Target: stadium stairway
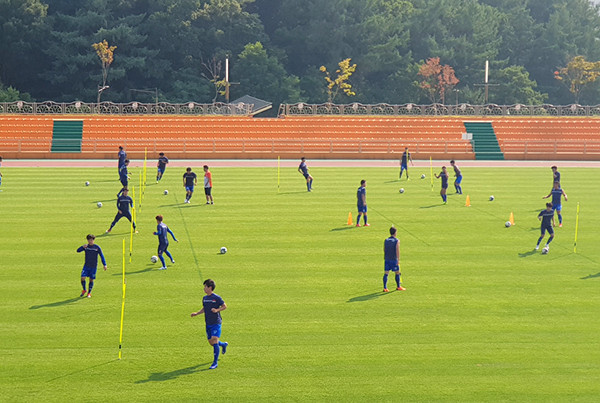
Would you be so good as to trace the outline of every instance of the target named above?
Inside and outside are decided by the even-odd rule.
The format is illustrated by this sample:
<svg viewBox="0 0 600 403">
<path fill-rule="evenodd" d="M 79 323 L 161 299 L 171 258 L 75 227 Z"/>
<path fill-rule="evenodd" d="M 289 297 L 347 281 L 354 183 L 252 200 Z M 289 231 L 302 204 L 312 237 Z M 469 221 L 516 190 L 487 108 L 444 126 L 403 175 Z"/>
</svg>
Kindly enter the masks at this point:
<svg viewBox="0 0 600 403">
<path fill-rule="evenodd" d="M 51 153 L 80 153 L 81 149 L 83 133 L 83 120 L 54 120 L 53 125 Z"/>
<path fill-rule="evenodd" d="M 463 122 L 467 132 L 473 135 L 471 141 L 475 155 L 475 159 L 480 160 L 504 160 L 504 156 L 500 148 L 496 135 L 492 126 L 491 122 Z"/>
</svg>

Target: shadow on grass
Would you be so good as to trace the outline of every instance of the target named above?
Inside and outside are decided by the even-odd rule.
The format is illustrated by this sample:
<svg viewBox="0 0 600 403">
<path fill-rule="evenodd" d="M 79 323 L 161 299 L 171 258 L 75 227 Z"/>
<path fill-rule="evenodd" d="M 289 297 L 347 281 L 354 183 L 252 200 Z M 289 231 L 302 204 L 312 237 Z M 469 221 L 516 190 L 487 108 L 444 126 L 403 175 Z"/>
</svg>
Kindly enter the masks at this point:
<svg viewBox="0 0 600 403">
<path fill-rule="evenodd" d="M 518 254 L 520 258 L 528 257 L 533 255 L 537 253 L 538 251 L 534 249 L 526 252 L 523 252 Z"/>
<path fill-rule="evenodd" d="M 424 206 L 419 207 L 420 209 L 424 209 L 440 207 L 444 206 L 444 204 L 434 204 L 436 205 Z"/>
<path fill-rule="evenodd" d="M 185 203 L 174 203 L 176 204 L 165 205 L 161 205 L 158 207 L 162 208 L 166 208 L 171 207 L 183 209 L 181 208 L 187 208 L 200 207 L 205 205 L 204 203 L 200 204 L 190 203 L 189 204 Z"/>
<path fill-rule="evenodd" d="M 385 295 L 389 295 L 391 293 L 378 292 L 360 296 L 353 297 L 348 300 L 346 303 L 367 301 L 375 299 Z"/>
<path fill-rule="evenodd" d="M 282 192 L 278 192 L 279 195 L 285 195 L 294 194 L 307 193 L 311 193 L 303 189 L 303 191 L 294 191 Z"/>
<path fill-rule="evenodd" d="M 78 297 L 74 297 L 76 298 L 71 298 L 61 301 L 46 304 L 38 305 L 33 305 L 28 309 L 33 310 L 43 308 L 49 308 L 62 306 L 70 304 L 84 298 Z"/>
<path fill-rule="evenodd" d="M 50 382 L 63 378 L 73 375 L 85 372 L 85 371 L 99 367 L 109 364 L 119 360 L 112 360 L 105 362 L 95 365 L 78 370 L 53 378 L 46 382 Z"/>
<path fill-rule="evenodd" d="M 599 272 L 595 274 L 591 274 L 587 276 L 579 278 L 584 280 L 587 279 L 596 278 L 600 278 L 600 272 Z"/>
<path fill-rule="evenodd" d="M 117 200 L 117 198 L 113 198 L 115 199 L 98 200 L 89 202 L 92 204 L 97 204 L 97 202 L 107 203 L 110 202 L 116 202 Z"/>
<path fill-rule="evenodd" d="M 342 231 L 352 229 L 354 228 L 354 225 L 346 225 L 348 226 L 334 228 L 330 230 L 330 232 L 337 231 Z"/>
<path fill-rule="evenodd" d="M 146 268 L 141 270 L 135 271 L 126 271 L 126 275 L 135 274 L 139 274 L 148 272 L 153 270 L 153 267 L 148 267 Z M 122 276 L 122 272 L 118 272 L 120 273 L 113 273 L 112 276 Z"/>
<path fill-rule="evenodd" d="M 208 366 L 211 362 L 206 363 L 184 368 L 177 370 L 169 372 L 158 372 L 150 374 L 147 379 L 135 381 L 134 384 L 140 384 L 150 382 L 160 382 L 172 380 L 176 379 L 181 376 L 188 375 L 195 373 L 209 370 Z M 206 367 L 201 369 L 200 367 Z"/>
</svg>

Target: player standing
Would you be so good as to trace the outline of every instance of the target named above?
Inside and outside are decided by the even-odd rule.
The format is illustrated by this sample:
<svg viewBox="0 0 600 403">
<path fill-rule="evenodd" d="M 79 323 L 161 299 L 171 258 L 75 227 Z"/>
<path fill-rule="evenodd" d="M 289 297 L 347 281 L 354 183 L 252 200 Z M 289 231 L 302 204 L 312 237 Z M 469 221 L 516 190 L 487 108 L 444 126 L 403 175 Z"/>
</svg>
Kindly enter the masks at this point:
<svg viewBox="0 0 600 403">
<path fill-rule="evenodd" d="M 121 168 L 127 158 L 127 154 L 124 150 L 122 146 L 119 146 L 118 159 L 118 165 L 119 177 L 120 175 Z"/>
<path fill-rule="evenodd" d="M 156 181 L 157 183 L 161 180 L 164 173 L 166 169 L 166 164 L 170 163 L 168 159 L 163 152 L 160 152 L 157 164 L 157 176 Z"/>
<path fill-rule="evenodd" d="M 220 341 L 222 318 L 220 312 L 227 308 L 226 304 L 220 296 L 214 293 L 215 283 L 211 278 L 204 281 L 204 291 L 206 294 L 203 298 L 203 308 L 199 311 L 191 313 L 191 318 L 201 314 L 205 315 L 206 332 L 209 344 L 213 347 L 214 353 L 214 360 L 209 369 L 216 369 L 218 365 L 218 360 L 220 353 L 220 348 L 222 348 L 222 353 L 225 354 L 229 343 Z"/>
<path fill-rule="evenodd" d="M 549 243 L 553 240 L 554 236 L 554 232 L 553 228 L 555 225 L 554 216 L 554 212 L 552 203 L 546 203 L 546 209 L 542 210 L 538 215 L 538 218 L 541 222 L 541 235 L 538 240 L 536 245 L 535 250 L 538 250 L 541 242 L 545 235 L 546 229 L 549 234 L 549 238 L 545 246 L 548 251 L 549 247 Z"/>
<path fill-rule="evenodd" d="M 435 174 L 436 179 L 437 178 L 441 178 L 441 187 L 440 194 L 445 205 L 447 202 L 447 196 L 448 178 L 448 174 L 445 166 L 442 166 L 442 170 L 439 175 Z"/>
<path fill-rule="evenodd" d="M 561 216 L 562 208 L 562 196 L 564 196 L 566 202 L 568 200 L 567 195 L 561 187 L 560 189 L 560 182 L 555 181 L 553 185 L 553 190 L 552 188 L 551 193 L 546 196 L 542 198 L 545 199 L 551 196 L 552 198 L 552 206 L 553 211 L 556 211 L 559 221 L 559 227 L 562 227 L 562 214 Z"/>
<path fill-rule="evenodd" d="M 126 159 L 123 164 L 120 168 L 119 172 L 120 176 L 120 180 L 122 185 L 122 189 L 118 192 L 117 197 L 118 197 L 123 193 L 124 189 L 128 189 L 128 182 L 129 178 L 128 173 L 128 167 L 130 160 Z"/>
<path fill-rule="evenodd" d="M 128 219 L 132 224 L 135 231 L 137 234 L 136 225 L 134 221 L 133 221 L 131 213 L 129 209 L 133 206 L 133 202 L 132 198 L 128 194 L 128 188 L 123 188 L 121 196 L 118 197 L 117 202 L 118 213 L 116 215 L 108 230 L 106 230 L 106 233 L 110 233 L 112 229 L 119 220 L 124 217 Z"/>
<path fill-rule="evenodd" d="M 462 179 L 462 174 L 460 170 L 456 165 L 454 160 L 451 160 L 450 162 L 453 168 L 455 173 L 455 177 L 454 186 L 456 190 L 456 193 L 461 194 L 462 194 L 462 189 L 461 185 Z"/>
<path fill-rule="evenodd" d="M 185 188 L 186 192 L 186 196 L 185 203 L 190 203 L 190 200 L 193 194 L 195 184 L 196 186 L 197 184 L 197 176 L 192 170 L 189 166 L 183 175 L 183 184 Z"/>
<path fill-rule="evenodd" d="M 560 188 L 561 176 L 560 172 L 558 172 L 557 167 L 558 166 L 553 166 L 551 167 L 553 174 L 553 183 L 558 182 Z"/>
<path fill-rule="evenodd" d="M 400 248 L 399 250 L 400 242 L 396 237 L 397 229 L 392 226 L 389 231 L 391 235 L 384 242 L 384 258 L 385 262 L 384 266 L 383 287 L 383 292 L 389 292 L 387 285 L 388 276 L 391 269 L 395 274 L 395 279 L 397 286 L 397 290 L 402 291 L 406 290 L 400 285 L 400 277 L 401 275 L 399 266 Z"/>
<path fill-rule="evenodd" d="M 83 289 L 80 295 L 80 297 L 86 296 L 86 277 L 89 278 L 89 283 L 87 291 L 87 297 L 91 299 L 91 294 L 96 276 L 98 256 L 100 256 L 105 272 L 107 269 L 107 264 L 105 258 L 99 245 L 95 245 L 95 236 L 89 233 L 86 238 L 88 243 L 76 249 L 78 253 L 85 251 L 85 262 L 81 274 L 81 284 Z"/>
<path fill-rule="evenodd" d="M 203 166 L 204 174 L 204 188 L 206 199 L 206 204 L 214 204 L 214 201 L 212 195 L 212 174 L 209 170 L 208 164 Z"/>
<path fill-rule="evenodd" d="M 401 160 L 401 170 L 399 175 L 399 179 L 401 179 L 402 175 L 403 172 L 406 171 L 406 176 L 407 180 L 409 180 L 408 171 L 408 162 L 410 161 L 411 165 L 415 166 L 414 165 L 411 156 L 410 152 L 408 151 L 408 147 L 405 147 L 405 150 L 402 155 Z"/>
<path fill-rule="evenodd" d="M 168 240 L 168 234 L 170 234 L 175 242 L 178 242 L 173 233 L 163 221 L 163 216 L 158 214 L 155 218 L 157 222 L 157 231 L 152 234 L 159 236 L 158 237 L 159 242 L 158 251 L 158 256 L 163 266 L 158 270 L 165 270 L 167 269 L 163 254 L 164 253 L 169 257 L 172 263 L 176 263 L 168 250 L 169 241 Z"/>
<path fill-rule="evenodd" d="M 357 190 L 357 205 L 358 213 L 356 226 L 360 228 L 360 220 L 362 214 L 365 226 L 371 226 L 367 222 L 367 215 L 366 192 L 366 181 L 361 179 L 361 186 Z"/>
<path fill-rule="evenodd" d="M 306 181 L 307 189 L 308 192 L 312 191 L 312 186 L 313 178 L 308 172 L 308 168 L 305 161 L 305 157 L 301 157 L 301 162 L 298 168 L 298 172 L 300 172 L 304 177 Z"/>
</svg>

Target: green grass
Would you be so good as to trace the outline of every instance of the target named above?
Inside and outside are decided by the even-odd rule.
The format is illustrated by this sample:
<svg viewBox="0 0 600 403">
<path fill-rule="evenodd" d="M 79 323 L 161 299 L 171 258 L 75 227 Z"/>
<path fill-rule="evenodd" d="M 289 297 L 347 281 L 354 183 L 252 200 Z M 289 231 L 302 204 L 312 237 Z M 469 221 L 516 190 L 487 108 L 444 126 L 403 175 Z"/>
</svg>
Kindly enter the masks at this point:
<svg viewBox="0 0 600 403">
<path fill-rule="evenodd" d="M 313 168 L 315 192 L 307 193 L 301 176 L 293 169 L 282 169 L 280 194 L 276 188 L 276 169 L 213 168 L 215 205 L 207 207 L 200 187 L 189 205 L 183 205 L 182 169 L 169 168 L 161 185 L 149 184 L 138 217 L 139 234 L 135 235 L 132 263 L 127 265 L 127 290 L 122 361 L 117 361 L 121 299 L 122 239 L 130 240 L 128 222 L 121 220 L 109 236 L 102 235 L 116 213 L 114 202 L 119 185 L 115 169 L 80 169 L 3 168 L 0 244 L 0 401 L 15 401 L 293 401 L 596 401 L 600 393 L 600 265 L 597 169 L 561 169 L 569 201 L 563 205 L 565 228 L 560 228 L 547 256 L 532 252 L 539 233 L 537 215 L 551 186 L 550 169 L 464 168 L 464 193 L 470 195 L 472 207 L 464 207 L 464 196 L 450 195 L 448 205 L 441 205 L 438 180 L 432 192 L 429 179 L 419 180 L 419 169 L 413 169 L 411 182 L 397 182 L 397 169 Z M 213 355 L 205 337 L 203 319 L 188 316 L 200 307 L 205 278 L 213 278 L 229 308 L 225 312 L 222 339 L 231 343 L 217 370 L 207 371 Z M 75 252 L 89 232 L 95 234 L 108 259 L 109 271 L 99 271 L 92 299 L 79 298 L 79 276 L 84 256 Z M 382 246 L 392 222 L 399 228 L 404 292 L 381 293 L 383 268 Z M 169 246 L 177 264 L 162 272 L 149 258 L 156 254 L 155 215 L 161 213 L 180 241 Z M 349 210 L 356 217 L 355 192 L 362 178 L 367 180 L 370 229 L 346 226 Z M 577 254 L 573 253 L 576 203 L 581 206 Z M 503 227 L 513 211 L 517 226 Z M 217 254 L 221 246 L 229 247 L 226 255 Z"/>
</svg>

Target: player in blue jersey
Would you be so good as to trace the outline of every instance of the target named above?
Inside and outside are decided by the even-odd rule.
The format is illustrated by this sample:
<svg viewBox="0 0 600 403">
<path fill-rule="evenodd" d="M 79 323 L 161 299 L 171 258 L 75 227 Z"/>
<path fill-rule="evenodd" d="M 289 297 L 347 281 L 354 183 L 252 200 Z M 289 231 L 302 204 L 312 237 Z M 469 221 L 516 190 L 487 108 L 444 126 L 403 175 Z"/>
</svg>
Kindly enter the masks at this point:
<svg viewBox="0 0 600 403">
<path fill-rule="evenodd" d="M 562 227 L 562 196 L 564 196 L 565 201 L 568 201 L 567 195 L 561 187 L 559 182 L 554 182 L 553 188 L 549 194 L 542 199 L 552 197 L 552 203 L 553 209 L 557 214 L 559 222 L 559 227 Z"/>
<path fill-rule="evenodd" d="M 306 181 L 307 189 L 309 192 L 312 191 L 312 186 L 313 178 L 308 172 L 308 168 L 305 161 L 305 157 L 301 157 L 301 162 L 298 168 L 298 172 L 300 172 L 304 177 Z"/>
<path fill-rule="evenodd" d="M 406 289 L 401 286 L 400 280 L 401 276 L 399 265 L 400 249 L 399 250 L 400 242 L 396 237 L 397 229 L 392 226 L 389 231 L 391 235 L 384 242 L 384 261 L 383 292 L 389 292 L 387 285 L 388 276 L 391 269 L 395 274 L 395 279 L 398 291 L 403 291 Z"/>
<path fill-rule="evenodd" d="M 133 220 L 132 215 L 130 211 L 130 207 L 133 207 L 133 202 L 132 198 L 128 194 L 128 188 L 123 188 L 121 196 L 118 197 L 117 202 L 118 213 L 116 215 L 108 230 L 106 230 L 106 233 L 110 233 L 112 229 L 119 220 L 124 217 L 128 219 L 132 224 L 134 230 L 137 234 L 136 224 Z"/>
<path fill-rule="evenodd" d="M 166 164 L 170 163 L 168 159 L 163 152 L 160 152 L 157 164 L 157 176 L 156 181 L 157 183 L 161 180 L 164 173 L 166 169 Z"/>
<path fill-rule="evenodd" d="M 366 191 L 366 181 L 361 179 L 361 186 L 357 190 L 357 205 L 358 213 L 356 227 L 360 227 L 360 220 L 362 214 L 365 226 L 371 226 L 367 222 L 367 214 Z"/>
<path fill-rule="evenodd" d="M 558 166 L 553 166 L 551 167 L 553 174 L 553 183 L 558 182 L 560 188 L 561 176 L 560 172 L 558 172 L 557 167 Z"/>
<path fill-rule="evenodd" d="M 402 155 L 400 164 L 401 166 L 401 170 L 399 175 L 399 179 L 401 179 L 402 175 L 403 172 L 406 171 L 406 176 L 407 180 L 409 180 L 408 171 L 408 162 L 410 161 L 411 165 L 415 166 L 414 165 L 410 152 L 408 151 L 408 147 L 405 147 L 405 150 Z"/>
<path fill-rule="evenodd" d="M 119 197 L 122 193 L 124 189 L 128 188 L 128 182 L 129 178 L 128 171 L 128 167 L 130 160 L 126 159 L 121 167 L 119 171 L 121 184 L 122 184 L 122 189 L 118 192 L 117 197 Z"/>
<path fill-rule="evenodd" d="M 462 179 L 462 174 L 460 170 L 456 165 L 454 160 L 451 160 L 450 162 L 453 168 L 455 173 L 455 177 L 454 186 L 456 190 L 456 193 L 461 194 L 462 194 L 462 189 L 461 185 Z"/>
<path fill-rule="evenodd" d="M 445 166 L 442 166 L 442 170 L 439 175 L 435 174 L 436 179 L 437 178 L 441 178 L 441 186 L 440 195 L 442 198 L 444 204 L 448 203 L 447 202 L 447 198 L 448 178 L 448 174 Z"/>
<path fill-rule="evenodd" d="M 86 238 L 88 243 L 76 249 L 78 253 L 85 251 L 85 262 L 81 274 L 81 284 L 83 289 L 80 295 L 82 297 L 86 295 L 86 277 L 89 278 L 89 284 L 87 290 L 87 297 L 91 299 L 91 294 L 96 276 L 98 256 L 100 256 L 105 272 L 107 269 L 107 264 L 105 258 L 99 245 L 95 245 L 95 236 L 89 233 Z"/>
<path fill-rule="evenodd" d="M 191 318 L 201 314 L 205 315 L 206 332 L 209 344 L 213 347 L 214 353 L 214 360 L 210 368 L 211 369 L 217 368 L 221 348 L 223 354 L 225 354 L 229 343 L 220 341 L 222 318 L 220 312 L 227 308 L 226 304 L 220 296 L 214 293 L 215 283 L 211 278 L 204 281 L 204 291 L 206 294 L 203 298 L 203 306 L 201 310 L 191 314 Z"/>
<path fill-rule="evenodd" d="M 176 263 L 175 262 L 171 254 L 167 249 L 169 244 L 168 238 L 168 234 L 170 234 L 174 241 L 178 242 L 173 233 L 163 221 L 163 216 L 158 214 L 155 218 L 157 222 L 157 231 L 152 234 L 159 236 L 158 237 L 159 242 L 158 251 L 158 256 L 163 266 L 158 270 L 165 270 L 167 269 L 163 254 L 164 253 L 169 257 L 172 263 Z"/>
<path fill-rule="evenodd" d="M 536 245 L 535 250 L 538 250 L 541 242 L 545 235 L 545 232 L 548 230 L 549 238 L 545 246 L 545 248 L 549 249 L 549 243 L 551 243 L 554 237 L 554 231 L 553 227 L 555 226 L 554 216 L 554 212 L 552 203 L 546 203 L 546 209 L 542 210 L 538 215 L 538 218 L 541 222 L 541 235 L 538 240 Z"/>
<path fill-rule="evenodd" d="M 185 203 L 190 203 L 190 200 L 193 194 L 194 188 L 197 184 L 197 176 L 192 170 L 189 166 L 183 175 L 183 184 L 185 188 L 186 192 L 186 196 Z"/>
<path fill-rule="evenodd" d="M 120 175 L 121 167 L 122 167 L 125 162 L 125 161 L 127 158 L 127 154 L 124 150 L 122 146 L 119 146 L 118 159 L 118 165 L 119 177 Z"/>
</svg>

